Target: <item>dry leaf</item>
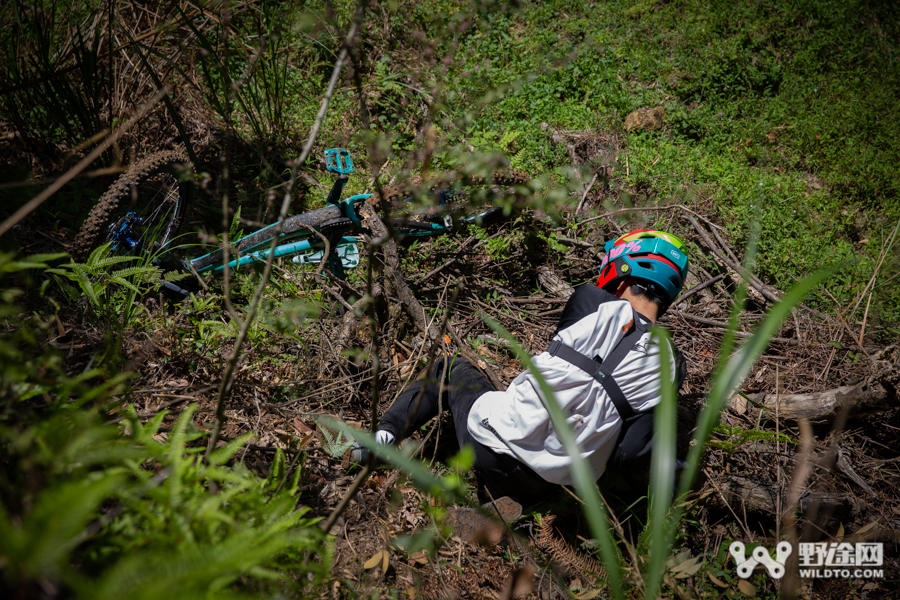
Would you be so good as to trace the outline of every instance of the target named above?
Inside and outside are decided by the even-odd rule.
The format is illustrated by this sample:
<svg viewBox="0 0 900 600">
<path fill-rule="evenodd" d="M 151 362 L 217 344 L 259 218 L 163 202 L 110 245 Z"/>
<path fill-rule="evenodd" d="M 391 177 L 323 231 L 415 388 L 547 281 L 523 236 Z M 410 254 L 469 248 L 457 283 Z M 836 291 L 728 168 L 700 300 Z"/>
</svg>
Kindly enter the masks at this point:
<svg viewBox="0 0 900 600">
<path fill-rule="evenodd" d="M 695 574 L 704 566 L 705 562 L 699 562 L 683 570 L 674 576 L 677 579 L 682 579 L 693 576 Z"/>
<path fill-rule="evenodd" d="M 410 555 L 409 559 L 411 563 L 426 564 L 428 563 L 427 553 L 423 550 L 420 550 Z"/>
<path fill-rule="evenodd" d="M 725 588 L 729 587 L 729 584 L 719 579 L 710 573 L 708 573 L 708 577 L 713 583 L 719 587 Z"/>
<path fill-rule="evenodd" d="M 298 418 L 293 418 L 293 425 L 301 435 L 305 435 L 313 432 L 313 430 L 305 424 Z"/>
<path fill-rule="evenodd" d="M 364 565 L 364 569 L 368 570 L 373 568 L 379 565 L 382 561 L 382 556 L 385 554 L 384 551 L 380 551 L 372 556 Z"/>
<path fill-rule="evenodd" d="M 738 589 L 746 595 L 751 597 L 755 597 L 757 592 L 756 588 L 746 580 L 741 579 L 738 583 Z"/>
<path fill-rule="evenodd" d="M 386 550 L 382 552 L 383 558 L 382 568 L 383 574 L 387 574 L 386 573 L 389 567 L 389 552 Z"/>
<path fill-rule="evenodd" d="M 676 588 L 676 582 L 674 578 L 669 574 L 665 573 L 663 577 L 663 580 L 665 584 L 672 588 Z"/>
<path fill-rule="evenodd" d="M 690 550 L 683 550 L 673 557 L 672 558 L 672 564 L 678 564 L 689 559 L 690 557 Z"/>
<path fill-rule="evenodd" d="M 697 565 L 701 562 L 701 557 L 697 556 L 699 557 L 690 558 L 672 566 L 670 570 L 674 574 L 680 573 L 685 571 Z"/>
<path fill-rule="evenodd" d="M 866 525 L 860 529 L 855 532 L 857 534 L 861 534 L 866 532 L 874 528 L 877 524 L 877 520 Z"/>
<path fill-rule="evenodd" d="M 600 594 L 600 589 L 597 590 L 585 591 L 579 594 L 576 594 L 575 598 L 579 600 L 590 600 L 596 597 Z"/>
<path fill-rule="evenodd" d="M 845 533 L 843 524 L 840 524 L 837 533 L 835 537 L 836 541 L 841 541 L 843 538 Z"/>
<path fill-rule="evenodd" d="M 708 489 L 700 495 L 698 499 L 698 500 L 702 500 L 709 496 L 713 494 L 715 490 L 713 489 Z"/>
</svg>

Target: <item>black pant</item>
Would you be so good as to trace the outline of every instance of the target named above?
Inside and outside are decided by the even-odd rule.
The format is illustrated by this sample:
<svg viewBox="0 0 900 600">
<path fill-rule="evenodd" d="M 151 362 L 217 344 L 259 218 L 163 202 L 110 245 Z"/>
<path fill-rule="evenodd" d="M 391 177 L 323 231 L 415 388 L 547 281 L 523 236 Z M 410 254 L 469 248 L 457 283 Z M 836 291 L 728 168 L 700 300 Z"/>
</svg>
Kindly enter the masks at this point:
<svg viewBox="0 0 900 600">
<path fill-rule="evenodd" d="M 542 478 L 529 467 L 510 455 L 497 453 L 475 440 L 469 432 L 467 425 L 469 413 L 476 400 L 486 392 L 496 390 L 487 378 L 465 359 L 454 358 L 438 360 L 424 380 L 418 380 L 400 395 L 382 418 L 378 428 L 389 431 L 400 441 L 422 426 L 439 413 L 439 409 L 449 409 L 454 422 L 457 440 L 461 448 L 467 444 L 475 449 L 475 469 L 480 481 L 495 499 L 504 496 L 510 496 L 524 505 L 532 504 L 552 497 L 560 488 Z M 444 361 L 450 361 L 448 368 L 449 376 L 444 380 Z M 442 380 L 446 385 L 442 395 L 441 390 Z"/>
</svg>

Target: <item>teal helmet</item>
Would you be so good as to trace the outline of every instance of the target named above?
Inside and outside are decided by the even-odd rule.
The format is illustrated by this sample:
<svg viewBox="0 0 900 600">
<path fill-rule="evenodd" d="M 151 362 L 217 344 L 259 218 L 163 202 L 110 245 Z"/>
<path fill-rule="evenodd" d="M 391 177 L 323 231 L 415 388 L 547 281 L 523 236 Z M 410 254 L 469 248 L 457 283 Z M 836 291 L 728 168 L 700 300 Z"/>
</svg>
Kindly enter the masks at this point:
<svg viewBox="0 0 900 600">
<path fill-rule="evenodd" d="M 639 280 L 653 294 L 671 303 L 681 290 L 688 271 L 689 261 L 684 249 L 684 243 L 674 235 L 654 230 L 635 230 L 605 244 L 606 255 L 601 264 L 597 286 L 614 294 L 622 281 L 632 277 Z"/>
</svg>

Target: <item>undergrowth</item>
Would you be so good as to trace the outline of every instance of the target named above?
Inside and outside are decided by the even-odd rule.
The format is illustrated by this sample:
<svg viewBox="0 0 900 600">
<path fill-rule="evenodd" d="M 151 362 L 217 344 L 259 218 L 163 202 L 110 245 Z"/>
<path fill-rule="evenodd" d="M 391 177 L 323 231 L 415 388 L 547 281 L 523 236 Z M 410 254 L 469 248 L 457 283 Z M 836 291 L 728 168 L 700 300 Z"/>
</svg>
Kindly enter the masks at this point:
<svg viewBox="0 0 900 600">
<path fill-rule="evenodd" d="M 890 338 L 900 323 L 895 224 L 900 222 L 900 137 L 895 107 L 900 91 L 900 13 L 889 3 L 753 1 L 487 2 L 427 1 L 370 5 L 362 26 L 362 43 L 337 87 L 316 148 L 343 146 L 359 161 L 347 193 L 370 190 L 372 174 L 403 180 L 425 170 L 478 173 L 503 164 L 526 170 L 537 178 L 526 208 L 558 217 L 601 165 L 612 165 L 605 195 L 588 195 L 594 213 L 625 204 L 700 206 L 725 227 L 734 249 L 746 247 L 754 221 L 760 224 L 758 271 L 766 282 L 784 291 L 823 266 L 840 265 L 809 302 Z M 266 478 L 232 459 L 247 440 L 240 437 L 199 460 L 206 433 L 193 426 L 191 408 L 166 432 L 160 416 L 145 426 L 134 412 L 120 411 L 130 396 L 120 363 L 101 353 L 79 372 L 66 371 L 64 351 L 46 343 L 61 326 L 57 310 L 114 330 L 106 342 L 118 344 L 126 329 L 150 327 L 134 300 L 157 276 L 155 268 L 94 254 L 86 264 L 52 265 L 58 289 L 45 282 L 42 296 L 29 280 L 60 257 L 40 256 L 23 263 L 1 254 L 0 443 L 2 450 L 0 533 L 3 586 L 22 596 L 55 592 L 78 596 L 297 595 L 322 583 L 330 565 L 328 539 L 295 504 L 303 454 L 277 455 Z M 8 207 L 22 205 L 44 181 L 38 177 L 65 169 L 108 128 L 114 127 L 163 84 L 172 86 L 171 97 L 103 157 L 103 166 L 116 166 L 157 146 L 184 145 L 196 157 L 206 190 L 191 229 L 211 232 L 233 222 L 232 237 L 270 222 L 285 187 L 288 159 L 298 154 L 359 3 L 312 1 L 301 7 L 249 0 L 206 5 L 167 4 L 152 19 L 137 4 L 12 3 L 0 10 L 0 106 L 4 133 L 0 180 Z M 220 361 L 238 329 L 222 308 L 224 290 L 216 286 L 159 319 L 191 373 L 204 361 Z M 248 334 L 251 347 L 262 348 L 276 335 L 309 345 L 307 320 L 331 300 L 283 277 Z M 31 225 L 60 240 L 74 228 L 110 181 L 102 170 L 75 181 L 35 213 Z M 527 261 L 565 249 L 551 225 L 514 220 L 507 231 L 483 246 L 489 261 Z M 615 131 L 625 137 L 621 155 L 591 157 L 573 166 L 565 147 L 552 140 L 552 130 Z M 458 247 L 441 240 L 426 248 L 405 248 L 404 269 L 431 270 Z M 293 213 L 320 205 L 329 185 L 308 163 Z M 647 105 L 665 109 L 662 129 L 624 132 L 625 115 Z M 238 273 L 230 290 L 241 315 L 257 279 Z M 721 430 L 729 449 L 763 434 Z M 586 230 L 573 226 L 566 235 L 583 238 L 604 225 L 595 223 Z M 657 545 L 653 576 L 662 574 L 665 547 Z M 350 273 L 350 286 L 365 288 L 361 269 Z M 662 539 L 671 533 L 658 512 L 654 518 Z M 221 215 L 226 192 L 237 214 Z M 304 357 L 286 354 L 259 360 L 298 361 Z M 33 304 L 17 305 L 17 294 L 26 289 Z M 334 438 L 335 454 L 346 441 Z"/>
</svg>

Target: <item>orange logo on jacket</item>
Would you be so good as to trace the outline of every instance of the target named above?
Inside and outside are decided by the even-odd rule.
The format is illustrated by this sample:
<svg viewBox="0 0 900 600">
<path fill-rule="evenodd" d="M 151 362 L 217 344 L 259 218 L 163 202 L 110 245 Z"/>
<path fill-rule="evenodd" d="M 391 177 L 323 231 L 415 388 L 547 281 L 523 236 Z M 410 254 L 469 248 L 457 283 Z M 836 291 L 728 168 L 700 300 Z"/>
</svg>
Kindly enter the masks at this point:
<svg viewBox="0 0 900 600">
<path fill-rule="evenodd" d="M 630 329 L 634 323 L 634 322 L 633 318 L 632 320 L 622 327 L 622 330 L 623 334 L 627 333 Z"/>
</svg>

